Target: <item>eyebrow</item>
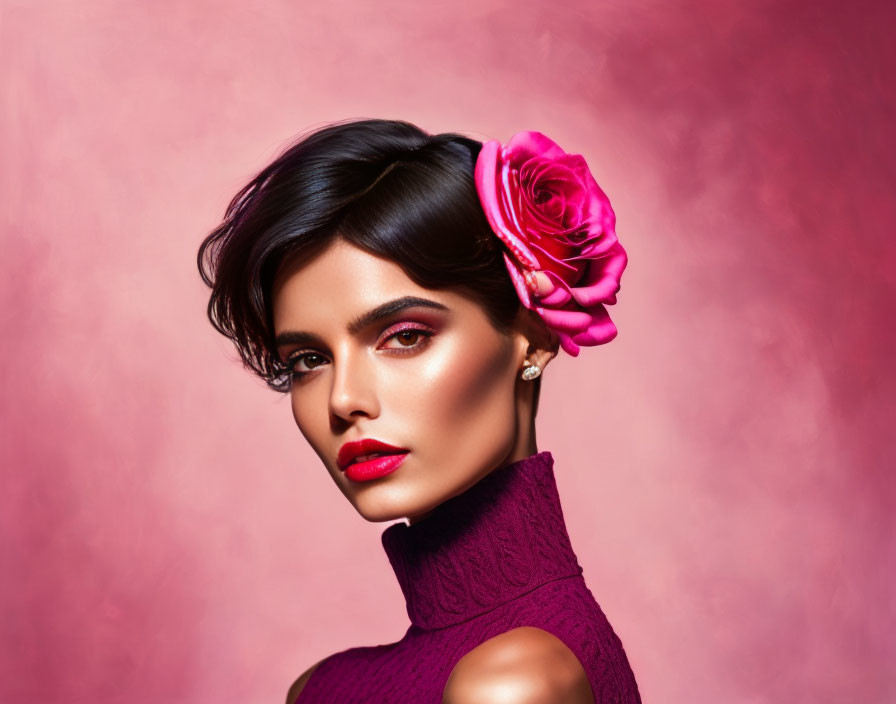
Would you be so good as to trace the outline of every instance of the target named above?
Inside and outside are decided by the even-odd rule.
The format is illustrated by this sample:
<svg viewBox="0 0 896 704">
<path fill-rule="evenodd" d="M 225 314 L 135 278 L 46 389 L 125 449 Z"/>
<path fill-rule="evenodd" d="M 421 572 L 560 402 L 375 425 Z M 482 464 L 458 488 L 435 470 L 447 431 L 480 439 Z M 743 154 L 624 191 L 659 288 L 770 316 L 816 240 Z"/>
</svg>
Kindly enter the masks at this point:
<svg viewBox="0 0 896 704">
<path fill-rule="evenodd" d="M 423 307 L 446 311 L 450 309 L 445 305 L 429 299 L 413 296 L 406 296 L 388 301 L 363 314 L 348 324 L 347 330 L 350 334 L 355 335 L 365 328 L 376 322 L 394 315 L 408 308 Z M 284 331 L 275 338 L 276 347 L 289 344 L 304 344 L 319 343 L 320 337 L 310 332 L 301 331 Z"/>
</svg>

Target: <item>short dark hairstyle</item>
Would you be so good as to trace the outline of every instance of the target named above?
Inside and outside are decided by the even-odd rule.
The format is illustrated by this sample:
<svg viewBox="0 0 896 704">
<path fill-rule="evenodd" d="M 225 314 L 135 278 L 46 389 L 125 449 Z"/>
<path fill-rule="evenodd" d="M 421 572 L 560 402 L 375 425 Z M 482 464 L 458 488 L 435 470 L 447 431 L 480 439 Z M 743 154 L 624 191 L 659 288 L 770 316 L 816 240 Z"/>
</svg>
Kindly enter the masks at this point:
<svg viewBox="0 0 896 704">
<path fill-rule="evenodd" d="M 201 243 L 197 260 L 202 279 L 212 290 L 207 312 L 214 327 L 234 342 L 245 365 L 279 393 L 289 391 L 290 376 L 275 351 L 272 306 L 272 283 L 281 264 L 308 261 L 339 237 L 366 251 L 397 263 L 416 284 L 429 289 L 453 289 L 479 303 L 495 329 L 508 334 L 521 305 L 501 256 L 505 246 L 489 226 L 475 188 L 474 168 L 482 143 L 457 133 L 430 134 L 410 123 L 401 120 L 361 119 L 333 123 L 298 138 L 233 197 L 222 221 Z M 541 377 L 535 380 L 536 407 Z"/>
</svg>

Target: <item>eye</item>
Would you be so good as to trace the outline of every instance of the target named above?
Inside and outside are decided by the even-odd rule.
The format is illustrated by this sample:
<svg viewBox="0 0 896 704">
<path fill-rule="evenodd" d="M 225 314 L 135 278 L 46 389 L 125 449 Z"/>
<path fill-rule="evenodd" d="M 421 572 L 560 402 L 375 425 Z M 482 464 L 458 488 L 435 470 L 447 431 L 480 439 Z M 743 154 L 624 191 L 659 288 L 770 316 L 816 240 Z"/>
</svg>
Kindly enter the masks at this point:
<svg viewBox="0 0 896 704">
<path fill-rule="evenodd" d="M 434 333 L 427 329 L 417 326 L 405 324 L 404 326 L 387 333 L 387 341 L 395 339 L 398 343 L 398 347 L 385 348 L 396 350 L 415 350 L 424 346 Z"/>
<path fill-rule="evenodd" d="M 320 365 L 320 360 L 325 360 L 322 356 L 316 353 L 310 352 L 305 352 L 292 355 L 287 359 L 285 364 L 287 372 L 293 379 L 300 378 L 315 368 Z M 305 362 L 306 369 L 296 368 L 300 362 Z"/>
<path fill-rule="evenodd" d="M 418 325 L 404 323 L 387 331 L 385 341 L 395 340 L 399 345 L 392 347 L 383 347 L 383 349 L 390 350 L 399 354 L 415 352 L 425 347 L 435 333 L 427 328 Z M 297 352 L 290 356 L 285 363 L 286 371 L 292 380 L 296 381 L 309 374 L 316 368 L 325 364 L 327 360 L 324 356 L 314 352 Z M 304 364 L 304 368 L 301 368 L 300 364 Z"/>
</svg>

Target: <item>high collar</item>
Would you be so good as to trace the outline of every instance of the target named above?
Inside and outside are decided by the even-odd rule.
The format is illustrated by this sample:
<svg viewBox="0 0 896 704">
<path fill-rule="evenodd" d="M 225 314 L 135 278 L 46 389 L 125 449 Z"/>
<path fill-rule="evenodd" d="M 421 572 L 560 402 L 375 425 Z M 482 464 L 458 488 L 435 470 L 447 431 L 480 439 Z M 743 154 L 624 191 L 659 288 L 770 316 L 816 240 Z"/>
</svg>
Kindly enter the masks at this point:
<svg viewBox="0 0 896 704">
<path fill-rule="evenodd" d="M 413 524 L 395 523 L 382 532 L 382 543 L 404 594 L 408 615 L 413 625 L 428 630 L 447 627 L 485 613 L 550 581 L 581 574 L 582 570 L 572 549 L 563 516 L 553 470 L 554 459 L 549 451 L 543 451 L 494 470 L 465 491 L 439 505 L 425 518 Z"/>
</svg>

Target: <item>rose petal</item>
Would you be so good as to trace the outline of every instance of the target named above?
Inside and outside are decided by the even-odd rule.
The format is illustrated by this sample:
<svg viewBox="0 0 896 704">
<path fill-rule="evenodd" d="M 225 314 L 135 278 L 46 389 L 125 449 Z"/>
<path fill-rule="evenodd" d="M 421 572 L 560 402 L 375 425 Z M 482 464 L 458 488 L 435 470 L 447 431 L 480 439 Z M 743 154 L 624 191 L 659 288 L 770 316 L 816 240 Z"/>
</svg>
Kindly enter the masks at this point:
<svg viewBox="0 0 896 704">
<path fill-rule="evenodd" d="M 534 181 L 535 185 L 563 194 L 569 199 L 584 207 L 589 199 L 590 184 L 581 178 L 576 171 L 558 162 L 554 162 L 550 166 L 539 171 Z"/>
<path fill-rule="evenodd" d="M 484 212 L 492 228 L 500 239 L 504 242 L 521 263 L 532 268 L 538 267 L 538 261 L 518 235 L 519 229 L 514 231 L 513 224 L 507 221 L 505 210 L 502 206 L 504 196 L 507 191 L 506 170 L 499 167 L 498 160 L 500 156 L 501 144 L 496 140 L 490 140 L 484 144 L 476 163 L 474 176 L 477 189 Z M 500 177 L 502 189 L 498 187 Z M 514 210 L 510 208 L 511 216 Z"/>
<path fill-rule="evenodd" d="M 594 241 L 601 237 L 601 233 L 597 232 L 591 232 L 587 230 L 576 229 L 566 234 L 554 236 L 554 239 L 562 242 L 568 246 L 578 248 L 579 252 L 583 252 L 584 249 L 590 247 Z M 578 256 L 585 256 L 583 253 Z"/>
<path fill-rule="evenodd" d="M 591 262 L 582 281 L 576 286 L 571 289 L 571 293 L 578 304 L 587 307 L 603 301 L 620 290 L 620 279 L 623 271 L 626 267 L 628 259 L 627 254 L 618 241 L 609 253 Z"/>
<path fill-rule="evenodd" d="M 579 353 L 580 349 L 568 335 L 562 332 L 557 332 L 562 349 L 572 356 L 577 357 Z"/>
<path fill-rule="evenodd" d="M 545 296 L 550 295 L 555 289 L 557 285 L 552 280 L 550 272 L 538 271 L 531 271 L 529 275 L 531 282 L 529 289 L 538 298 L 543 301 Z"/>
<path fill-rule="evenodd" d="M 510 259 L 506 253 L 501 252 L 507 269 L 517 293 L 521 301 L 526 308 L 532 309 L 533 306 L 525 280 L 517 265 Z"/>
<path fill-rule="evenodd" d="M 564 268 L 571 273 L 581 271 L 582 267 L 574 263 L 566 263 L 571 255 L 578 251 L 575 247 L 570 247 L 547 236 L 536 241 L 530 241 L 529 249 L 540 262 L 539 269 L 551 269 Z"/>
<path fill-rule="evenodd" d="M 538 273 L 550 279 L 550 284 L 553 288 L 543 295 L 539 295 L 539 301 L 542 305 L 554 308 L 562 307 L 569 302 L 572 298 L 569 287 L 563 279 L 552 272 L 548 271 L 543 271 Z"/>
<path fill-rule="evenodd" d="M 549 326 L 557 330 L 567 331 L 571 333 L 579 332 L 587 328 L 591 320 L 591 316 L 587 311 L 563 309 L 561 310 L 536 306 L 537 311 Z"/>
<path fill-rule="evenodd" d="M 530 248 L 538 258 L 541 265 L 536 268 L 543 269 L 555 269 L 562 268 L 569 272 L 580 272 L 582 268 L 573 263 L 569 263 L 571 258 L 562 259 L 555 256 L 552 252 L 538 244 L 531 242 Z M 539 253 L 543 254 L 543 257 L 538 257 Z M 550 243 L 549 239 L 546 243 Z M 544 259 L 549 261 L 541 261 Z"/>
<path fill-rule="evenodd" d="M 520 222 L 524 233 L 531 237 L 539 238 L 543 236 L 552 236 L 557 231 L 562 229 L 562 222 L 560 217 L 551 217 L 549 213 L 542 207 L 536 205 L 523 198 L 520 204 Z"/>
<path fill-rule="evenodd" d="M 592 260 L 598 258 L 614 247 L 618 240 L 612 229 L 604 232 L 596 239 L 581 247 L 579 254 L 568 259 L 587 259 Z"/>
<path fill-rule="evenodd" d="M 517 133 L 512 137 L 504 148 L 503 153 L 504 160 L 517 167 L 529 159 L 536 157 L 542 157 L 550 159 L 560 158 L 566 152 L 552 140 L 540 132 L 534 131 L 522 131 Z"/>
<path fill-rule="evenodd" d="M 588 206 L 588 219 L 600 228 L 600 232 L 615 231 L 616 217 L 613 209 L 607 196 L 595 180 L 589 170 L 586 174 L 587 191 L 590 196 Z"/>
<path fill-rule="evenodd" d="M 586 185 L 575 171 L 563 164 L 556 161 L 549 161 L 542 158 L 533 158 L 524 165 L 520 172 L 520 178 L 529 207 L 545 216 L 542 220 L 542 228 L 551 231 L 561 228 L 574 228 L 580 226 L 584 210 L 590 199 Z M 537 203 L 536 194 L 544 190 L 555 195 L 558 200 L 548 208 L 546 203 Z M 555 210 L 562 202 L 562 212 Z"/>
<path fill-rule="evenodd" d="M 536 209 L 544 218 L 547 222 L 554 223 L 558 222 L 563 223 L 565 215 L 569 209 L 575 207 L 568 204 L 566 196 L 564 194 L 545 189 L 541 192 L 548 193 L 548 198 L 541 203 L 536 205 Z"/>
<path fill-rule="evenodd" d="M 572 335 L 572 340 L 579 345 L 588 346 L 592 346 L 606 343 L 616 337 L 618 330 L 603 305 L 599 305 L 589 309 L 592 319 L 586 330 L 577 333 Z"/>
</svg>

